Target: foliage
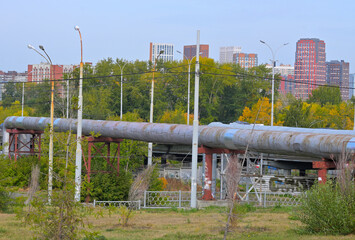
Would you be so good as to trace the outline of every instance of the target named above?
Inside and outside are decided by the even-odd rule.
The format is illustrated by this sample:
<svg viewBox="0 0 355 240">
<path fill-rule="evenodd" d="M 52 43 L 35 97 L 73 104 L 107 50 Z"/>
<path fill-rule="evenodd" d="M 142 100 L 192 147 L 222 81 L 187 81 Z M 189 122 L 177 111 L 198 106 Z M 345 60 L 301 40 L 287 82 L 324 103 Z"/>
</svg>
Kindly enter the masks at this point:
<svg viewBox="0 0 355 240">
<path fill-rule="evenodd" d="M 327 104 L 336 105 L 342 103 L 341 94 L 339 87 L 332 87 L 322 86 L 318 88 L 313 90 L 308 100 L 308 103 L 318 103 L 322 106 L 326 105 Z"/>
<path fill-rule="evenodd" d="M 16 162 L 12 159 L 5 157 L 0 158 L 0 175 L 1 185 L 7 187 L 11 187 L 15 186 L 19 188 L 24 188 L 28 187 L 31 174 L 32 166 L 38 162 L 38 158 L 33 156 L 27 156 L 23 157 L 19 157 Z M 44 180 L 44 177 L 42 176 L 41 180 Z"/>
<path fill-rule="evenodd" d="M 325 184 L 316 184 L 305 194 L 300 208 L 299 217 L 300 221 L 306 225 L 305 230 L 310 233 L 339 234 L 346 234 L 355 233 L 355 186 L 353 181 L 352 186 L 345 195 L 341 190 L 341 186 L 337 183 L 328 182 Z"/>
<path fill-rule="evenodd" d="M 110 200 L 111 201 L 122 201 L 128 199 L 128 195 L 132 180 L 132 176 L 130 172 L 126 172 L 125 170 L 121 168 L 118 177 L 115 172 L 111 173 L 99 173 L 91 175 L 91 183 L 92 183 L 88 189 L 84 187 L 82 189 L 82 199 L 84 199 L 88 193 L 93 199 L 100 201 Z"/>
<path fill-rule="evenodd" d="M 36 239 L 77 239 L 82 235 L 88 235 L 95 236 L 97 233 L 91 233 L 86 230 L 84 220 L 85 212 L 82 205 L 74 200 L 74 183 L 64 185 L 63 189 L 56 189 L 52 192 L 51 205 L 48 205 L 48 200 L 46 195 L 40 194 L 35 197 L 21 215 L 26 223 L 30 225 L 32 230 L 36 232 Z"/>
<path fill-rule="evenodd" d="M 7 211 L 10 203 L 10 198 L 9 194 L 6 190 L 6 189 L 1 186 L 0 187 L 0 212 L 4 212 Z"/>
<path fill-rule="evenodd" d="M 119 217 L 119 224 L 123 224 L 121 225 L 126 226 L 128 225 L 128 221 L 134 216 L 134 213 L 131 208 L 126 207 L 125 205 L 121 205 L 117 210 Z"/>
<path fill-rule="evenodd" d="M 182 124 L 186 124 L 187 118 L 187 113 L 181 110 L 180 110 L 177 109 L 173 111 L 169 110 L 165 111 L 164 113 L 161 117 L 158 122 L 163 123 L 169 123 Z M 190 114 L 189 119 L 190 124 L 194 123 L 193 122 L 193 114 Z"/>
<path fill-rule="evenodd" d="M 148 190 L 151 191 L 162 191 L 164 188 L 164 181 L 160 178 L 159 177 L 159 169 L 155 166 L 152 174 L 151 175 L 149 182 L 149 186 Z"/>
<path fill-rule="evenodd" d="M 74 197 L 75 193 L 75 185 L 74 178 L 75 166 L 72 157 L 76 155 L 73 152 L 73 147 L 69 145 L 69 159 L 64 158 L 65 154 L 61 154 L 60 150 L 66 142 L 73 143 L 70 145 L 75 145 L 75 141 L 70 141 L 72 134 L 61 133 L 55 135 L 54 148 L 59 153 L 55 155 L 53 173 L 53 189 L 50 200 L 46 194 L 41 192 L 29 191 L 32 195 L 32 199 L 27 207 L 19 212 L 19 216 L 23 219 L 25 223 L 29 225 L 36 235 L 36 239 L 77 239 L 83 236 L 92 238 L 98 234 L 88 230 L 89 226 L 85 222 L 85 216 L 90 212 L 89 209 L 83 207 L 81 203 L 76 201 Z M 48 168 L 40 166 L 41 175 L 46 176 Z M 41 158 L 46 164 L 48 160 L 48 154 Z M 48 131 L 45 131 L 44 142 L 47 142 Z M 31 188 L 36 188 L 35 184 L 31 180 Z M 46 153 L 47 143 L 43 148 Z M 32 175 L 32 179 L 36 177 Z"/>
<path fill-rule="evenodd" d="M 6 107 L 0 106 L 0 123 L 4 121 L 8 116 L 21 116 L 22 114 L 22 110 L 21 103 L 18 101 L 16 101 L 8 105 L 8 107 Z M 23 115 L 26 116 L 28 116 L 32 114 L 33 113 L 33 109 L 25 106 L 24 109 Z"/>
</svg>

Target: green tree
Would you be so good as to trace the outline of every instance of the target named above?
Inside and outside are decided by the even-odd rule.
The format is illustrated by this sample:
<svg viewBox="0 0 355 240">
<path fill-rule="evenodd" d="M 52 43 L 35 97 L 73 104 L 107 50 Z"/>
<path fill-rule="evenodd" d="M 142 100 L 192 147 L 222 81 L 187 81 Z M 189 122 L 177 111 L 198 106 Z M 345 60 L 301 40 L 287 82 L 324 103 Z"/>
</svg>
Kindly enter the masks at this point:
<svg viewBox="0 0 355 240">
<path fill-rule="evenodd" d="M 310 103 L 318 103 L 322 105 L 320 106 L 323 106 L 328 103 L 329 104 L 336 105 L 341 103 L 342 102 L 341 95 L 339 87 L 329 86 L 322 86 L 318 88 L 313 90 L 312 93 L 307 102 Z"/>
</svg>

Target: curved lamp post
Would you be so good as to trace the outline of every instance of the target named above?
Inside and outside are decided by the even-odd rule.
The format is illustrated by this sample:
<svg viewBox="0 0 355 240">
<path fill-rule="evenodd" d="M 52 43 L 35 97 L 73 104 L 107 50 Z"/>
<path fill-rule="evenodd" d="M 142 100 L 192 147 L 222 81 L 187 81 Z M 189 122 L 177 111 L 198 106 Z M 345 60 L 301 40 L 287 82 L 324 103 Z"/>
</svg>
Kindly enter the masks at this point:
<svg viewBox="0 0 355 240">
<path fill-rule="evenodd" d="M 48 181 L 48 202 L 50 205 L 51 201 L 52 194 L 53 180 L 53 132 L 54 112 L 54 84 L 53 75 L 52 64 L 53 66 L 51 59 L 47 53 L 42 45 L 39 45 L 39 48 L 44 52 L 47 57 L 46 57 L 31 45 L 28 45 L 28 48 L 33 50 L 43 57 L 47 62 L 50 66 L 50 71 L 51 91 L 51 99 L 50 116 L 51 120 L 50 129 L 50 133 L 49 154 L 49 160 Z"/>
<path fill-rule="evenodd" d="M 275 57 L 278 50 L 282 47 L 287 45 L 289 43 L 285 43 L 278 47 L 274 53 L 273 49 L 264 41 L 260 40 L 260 42 L 266 45 L 270 50 L 272 54 L 273 59 L 272 62 L 272 92 L 271 109 L 271 126 L 273 126 L 274 118 L 274 74 L 275 74 L 274 70 L 276 62 L 275 61 Z"/>
<path fill-rule="evenodd" d="M 150 123 L 153 123 L 153 118 L 154 94 L 154 76 L 156 68 L 157 61 L 161 54 L 165 53 L 164 52 L 162 49 L 159 53 L 159 54 L 155 59 L 155 61 L 153 67 L 152 85 L 151 86 L 151 98 L 150 115 Z M 152 165 L 152 142 L 149 142 L 148 145 L 148 165 Z"/>
<path fill-rule="evenodd" d="M 82 137 L 82 120 L 83 98 L 82 94 L 83 74 L 83 51 L 82 38 L 79 26 L 75 26 L 74 29 L 79 33 L 81 49 L 80 73 L 79 86 L 78 106 L 77 135 L 76 159 L 75 166 L 76 166 L 75 173 L 75 200 L 79 202 L 80 200 L 81 179 L 82 157 L 81 139 Z"/>
</svg>

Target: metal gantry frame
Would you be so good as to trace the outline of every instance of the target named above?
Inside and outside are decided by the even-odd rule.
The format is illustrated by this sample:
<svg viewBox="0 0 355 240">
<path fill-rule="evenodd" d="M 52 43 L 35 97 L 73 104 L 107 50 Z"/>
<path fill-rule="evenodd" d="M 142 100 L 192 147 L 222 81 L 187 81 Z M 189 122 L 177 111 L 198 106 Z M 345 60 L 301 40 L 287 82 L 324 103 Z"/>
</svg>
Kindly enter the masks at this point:
<svg viewBox="0 0 355 240">
<path fill-rule="evenodd" d="M 86 159 L 83 153 L 83 158 L 84 164 L 87 174 L 87 180 L 89 184 L 91 181 L 91 175 L 97 173 L 109 173 L 111 174 L 115 172 L 116 175 L 119 176 L 120 153 L 120 144 L 123 140 L 118 138 L 104 137 L 94 137 L 92 136 L 88 137 L 82 137 L 87 141 L 88 145 L 88 153 Z M 113 171 L 97 170 L 92 171 L 92 159 L 95 157 L 102 157 L 107 161 L 107 165 L 111 167 Z M 116 168 L 114 165 L 114 160 L 111 160 L 111 146 L 112 142 L 117 144 L 117 148 L 113 159 L 117 157 Z M 89 195 L 86 198 L 87 203 L 90 199 Z M 104 154 L 104 149 L 106 146 L 106 157 Z"/>
<path fill-rule="evenodd" d="M 17 161 L 17 159 L 21 154 L 25 154 L 32 155 L 38 154 L 38 158 L 40 162 L 41 150 L 41 134 L 43 134 L 43 131 L 30 130 L 14 129 L 7 129 L 6 132 L 9 133 L 9 136 L 8 155 L 11 160 L 11 155 L 14 155 L 14 161 Z M 24 141 L 20 139 L 20 135 L 26 135 L 24 134 L 31 135 L 29 141 Z M 38 146 L 38 148 L 36 151 L 36 146 Z"/>
</svg>

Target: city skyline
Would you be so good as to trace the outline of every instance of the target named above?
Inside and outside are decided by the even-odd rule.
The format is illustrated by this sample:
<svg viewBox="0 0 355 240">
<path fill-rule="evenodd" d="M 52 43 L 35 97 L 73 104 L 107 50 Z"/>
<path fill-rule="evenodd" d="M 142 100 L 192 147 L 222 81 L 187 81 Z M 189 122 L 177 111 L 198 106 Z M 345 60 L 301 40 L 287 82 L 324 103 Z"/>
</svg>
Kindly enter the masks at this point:
<svg viewBox="0 0 355 240">
<path fill-rule="evenodd" d="M 286 42 L 290 43 L 276 54 L 277 64 L 294 64 L 296 43 L 299 38 L 318 38 L 324 40 L 327 45 L 327 60 L 342 59 L 350 63 L 350 73 L 355 71 L 353 65 L 355 58 L 352 53 L 355 49 L 352 43 L 355 39 L 352 12 L 355 5 L 354 1 L 344 1 L 341 5 L 335 2 L 318 0 L 310 2 L 305 0 L 294 2 L 275 1 L 271 4 L 267 2 L 254 0 L 247 2 L 222 1 L 217 4 L 211 1 L 205 1 L 202 6 L 199 1 L 180 1 L 179 3 L 156 1 L 152 4 L 141 1 L 119 3 L 115 1 L 105 0 L 99 4 L 93 1 L 78 1 L 72 2 L 65 0 L 60 3 L 46 2 L 35 0 L 28 4 L 22 0 L 11 2 L 7 1 L 2 4 L 3 13 L 0 17 L 0 25 L 5 37 L 0 40 L 0 54 L 3 58 L 0 62 L 0 69 L 4 71 L 25 71 L 28 64 L 41 63 L 40 57 L 27 49 L 27 43 L 36 46 L 43 44 L 55 64 L 77 64 L 80 60 L 80 49 L 79 40 L 73 29 L 74 25 L 79 25 L 82 31 L 84 48 L 84 60 L 95 64 L 99 61 L 109 57 L 126 59 L 130 61 L 138 60 L 147 61 L 149 57 L 149 42 L 165 42 L 174 44 L 174 49 L 182 51 L 184 45 L 191 45 L 196 44 L 196 30 L 201 30 L 201 42 L 209 44 L 210 48 L 210 57 L 218 61 L 220 47 L 227 46 L 241 46 L 244 52 L 258 53 L 259 64 L 268 63 L 272 56 L 269 50 L 258 41 L 263 40 L 275 49 L 280 45 Z M 151 14 L 158 4 L 160 11 L 156 14 Z M 177 60 L 181 60 L 182 56 L 175 54 Z M 190 8 L 185 8 L 188 3 Z"/>
</svg>

